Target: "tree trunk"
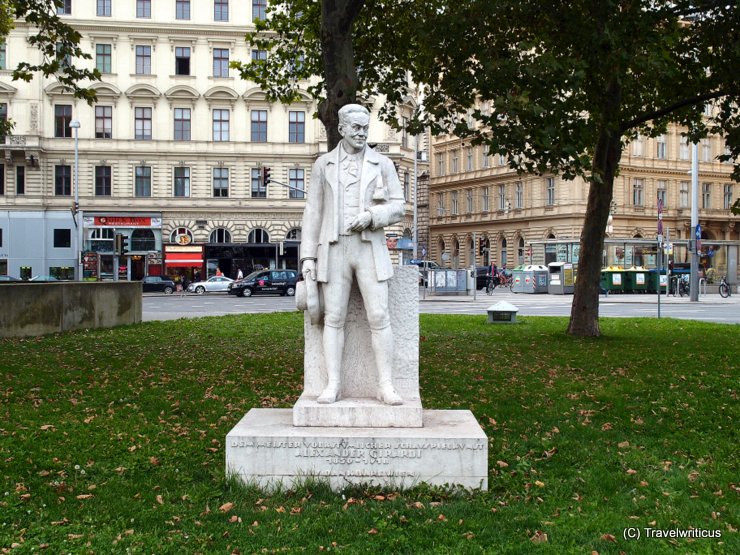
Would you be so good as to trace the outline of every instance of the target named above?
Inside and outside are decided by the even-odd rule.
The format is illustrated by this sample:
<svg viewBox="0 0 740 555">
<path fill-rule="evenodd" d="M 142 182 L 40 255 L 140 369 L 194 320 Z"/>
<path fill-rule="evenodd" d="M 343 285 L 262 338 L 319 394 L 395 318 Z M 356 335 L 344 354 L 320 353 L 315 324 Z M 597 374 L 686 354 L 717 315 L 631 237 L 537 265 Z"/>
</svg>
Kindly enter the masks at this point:
<svg viewBox="0 0 740 555">
<path fill-rule="evenodd" d="M 574 336 L 595 337 L 600 336 L 599 317 L 599 293 L 605 232 L 613 193 L 614 180 L 621 156 L 621 140 L 622 130 L 615 122 L 620 100 L 620 89 L 615 80 L 611 82 L 606 93 L 607 101 L 604 112 L 603 124 L 599 136 L 595 152 L 585 218 L 580 241 L 580 248 L 578 272 L 567 333 Z"/>
<path fill-rule="evenodd" d="M 329 150 L 333 149 L 341 139 L 338 129 L 338 110 L 344 105 L 356 102 L 358 79 L 354 58 L 353 40 L 353 28 L 354 22 L 366 0 L 321 0 L 321 42 L 324 65 L 324 77 L 327 97 L 318 104 L 318 116 L 326 130 Z"/>
</svg>

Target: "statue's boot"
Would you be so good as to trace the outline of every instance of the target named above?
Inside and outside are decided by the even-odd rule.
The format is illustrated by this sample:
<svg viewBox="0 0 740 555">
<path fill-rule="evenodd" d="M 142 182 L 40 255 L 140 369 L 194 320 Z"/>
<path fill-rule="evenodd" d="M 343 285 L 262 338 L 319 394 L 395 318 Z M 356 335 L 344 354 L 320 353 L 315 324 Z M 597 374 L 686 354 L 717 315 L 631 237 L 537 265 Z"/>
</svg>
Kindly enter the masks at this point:
<svg viewBox="0 0 740 555">
<path fill-rule="evenodd" d="M 372 344 L 378 371 L 379 384 L 377 398 L 384 403 L 390 405 L 399 405 L 403 404 L 403 400 L 394 389 L 392 382 L 393 356 L 393 335 L 390 325 L 378 330 L 372 330 Z"/>
<path fill-rule="evenodd" d="M 335 402 L 339 396 L 340 388 L 341 363 L 343 354 L 344 342 L 344 329 L 330 326 L 325 323 L 323 333 L 323 344 L 324 356 L 328 377 L 327 385 L 321 394 L 317 397 L 317 402 L 323 404 L 330 404 Z"/>
</svg>

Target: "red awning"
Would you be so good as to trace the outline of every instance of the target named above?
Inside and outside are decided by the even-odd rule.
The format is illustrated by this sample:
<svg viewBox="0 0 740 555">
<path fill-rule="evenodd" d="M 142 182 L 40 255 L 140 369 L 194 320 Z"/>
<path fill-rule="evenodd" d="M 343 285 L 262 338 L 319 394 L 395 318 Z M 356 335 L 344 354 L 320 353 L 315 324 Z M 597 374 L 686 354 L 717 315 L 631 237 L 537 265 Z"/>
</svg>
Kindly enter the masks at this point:
<svg viewBox="0 0 740 555">
<path fill-rule="evenodd" d="M 165 252 L 165 265 L 171 267 L 193 267 L 202 266 L 203 263 L 202 252 L 194 252 L 190 253 L 186 252 L 175 252 L 171 253 Z"/>
</svg>

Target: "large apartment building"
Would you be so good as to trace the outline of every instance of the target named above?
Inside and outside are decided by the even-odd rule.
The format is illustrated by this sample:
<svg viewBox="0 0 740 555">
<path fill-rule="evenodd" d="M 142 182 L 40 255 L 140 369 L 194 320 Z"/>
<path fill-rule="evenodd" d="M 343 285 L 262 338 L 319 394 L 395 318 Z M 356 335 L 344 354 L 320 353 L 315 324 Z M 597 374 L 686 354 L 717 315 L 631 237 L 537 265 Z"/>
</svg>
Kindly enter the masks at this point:
<svg viewBox="0 0 740 555">
<path fill-rule="evenodd" d="M 432 145 L 429 221 L 430 258 L 447 267 L 496 264 L 510 268 L 520 264 L 578 261 L 579 241 L 587 202 L 588 184 L 581 179 L 567 181 L 557 176 L 516 175 L 508 166 L 505 157 L 488 154 L 485 146 L 472 146 L 459 138 L 447 135 L 435 138 Z M 627 146 L 622 157 L 620 172 L 616 180 L 603 265 L 656 267 L 658 204 L 662 204 L 664 236 L 673 244 L 671 259 L 674 263 L 688 261 L 687 241 L 694 237 L 691 225 L 691 148 L 675 126 L 658 138 L 639 138 Z M 718 162 L 715 158 L 724 152 L 724 141 L 719 137 L 708 137 L 698 145 L 699 175 L 698 211 L 701 228 L 701 263 L 736 282 L 740 230 L 729 208 L 738 196 L 739 185 L 731 181 L 732 164 Z"/>
<path fill-rule="evenodd" d="M 13 135 L 5 138 L 0 166 L 0 273 L 26 277 L 43 273 L 72 279 L 80 251 L 84 256 L 84 277 L 138 279 L 147 274 L 212 275 L 219 267 L 227 276 L 261 267 L 297 268 L 305 193 L 314 159 L 327 149 L 325 130 L 314 116 L 316 105 L 307 92 L 292 106 L 269 102 L 257 85 L 241 79 L 229 63 L 268 56 L 245 42 L 245 35 L 265 13 L 267 0 L 65 0 L 58 14 L 82 34 L 81 45 L 93 58 L 73 63 L 99 68 L 103 80 L 92 84 L 98 99 L 92 106 L 75 98 L 55 80 L 36 76 L 30 83 L 11 81 L 11 70 L 21 61 L 39 59 L 40 54 L 25 41 L 34 30 L 20 20 L 0 51 L 0 111 L 15 122 Z M 414 146 L 407 136 L 373 120 L 368 141 L 395 161 L 409 202 L 407 220 L 389 232 L 396 262 L 411 252 Z M 114 257 L 115 236 L 122 235 L 128 246 L 126 256 Z M 84 217 L 72 217 L 75 196 Z M 76 219 L 81 219 L 81 246 L 77 240 Z M 266 171 L 272 181 L 265 186 Z"/>
</svg>

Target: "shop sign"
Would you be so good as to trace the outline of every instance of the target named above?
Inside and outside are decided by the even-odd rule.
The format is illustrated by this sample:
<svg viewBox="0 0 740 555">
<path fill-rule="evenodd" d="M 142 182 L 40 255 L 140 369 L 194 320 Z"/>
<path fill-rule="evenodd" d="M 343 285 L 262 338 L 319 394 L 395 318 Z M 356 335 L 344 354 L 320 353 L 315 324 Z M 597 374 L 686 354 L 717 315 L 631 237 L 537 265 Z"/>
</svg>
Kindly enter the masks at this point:
<svg viewBox="0 0 740 555">
<path fill-rule="evenodd" d="M 179 234 L 175 236 L 174 242 L 180 245 L 189 245 L 192 241 L 190 235 L 186 234 L 182 233 L 184 234 Z"/>
<path fill-rule="evenodd" d="M 148 264 L 161 264 L 162 262 L 162 256 L 160 252 L 149 252 L 147 255 L 147 260 Z"/>
<path fill-rule="evenodd" d="M 85 270 L 96 271 L 98 264 L 98 253 L 93 251 L 88 251 L 83 254 L 83 269 Z"/>
<path fill-rule="evenodd" d="M 165 250 L 167 253 L 171 253 L 175 252 L 180 253 L 188 252 L 193 253 L 202 253 L 202 246 L 185 246 L 169 245 L 165 245 Z"/>
<path fill-rule="evenodd" d="M 149 228 L 154 227 L 161 227 L 161 218 L 151 217 L 112 216 L 95 216 L 93 219 L 92 225 L 99 227 L 145 227 Z M 86 217 L 86 223 L 88 222 Z"/>
</svg>

